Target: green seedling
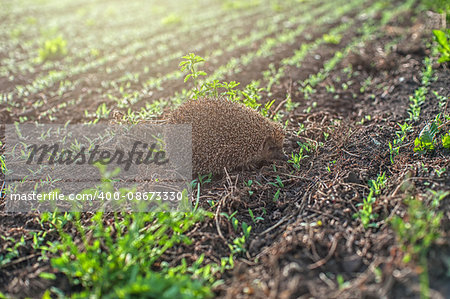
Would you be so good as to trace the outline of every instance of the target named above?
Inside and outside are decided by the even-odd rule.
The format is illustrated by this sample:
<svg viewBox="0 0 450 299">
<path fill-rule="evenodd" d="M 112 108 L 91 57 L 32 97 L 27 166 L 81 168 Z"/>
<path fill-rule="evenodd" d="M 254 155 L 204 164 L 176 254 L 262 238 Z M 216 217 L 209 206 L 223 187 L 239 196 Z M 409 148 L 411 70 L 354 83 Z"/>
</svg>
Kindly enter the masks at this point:
<svg viewBox="0 0 450 299">
<path fill-rule="evenodd" d="M 248 180 L 248 182 L 244 182 L 244 184 L 249 188 L 248 192 L 250 196 L 251 195 L 255 192 L 251 190 L 251 185 L 252 187 L 253 182 L 252 180 Z"/>
<path fill-rule="evenodd" d="M 447 149 L 450 149 L 450 129 L 449 132 L 442 136 L 441 139 L 443 147 Z"/>
<path fill-rule="evenodd" d="M 397 239 L 400 244 L 401 248 L 405 253 L 403 260 L 406 263 L 413 261 L 417 261 L 421 267 L 420 282 L 421 298 L 430 298 L 429 291 L 428 265 L 427 254 L 430 247 L 439 236 L 440 223 L 444 213 L 438 211 L 437 209 L 441 200 L 450 194 L 448 191 L 431 191 L 430 207 L 425 206 L 423 201 L 413 198 L 408 198 L 405 202 L 407 206 L 407 214 L 403 217 L 395 216 L 390 222 L 393 229 L 397 235 Z"/>
<path fill-rule="evenodd" d="M 276 183 L 272 183 L 274 182 L 268 183 L 276 187 L 283 188 L 284 188 L 284 184 L 279 176 L 277 175 L 276 179 Z"/>
<path fill-rule="evenodd" d="M 274 194 L 273 201 L 274 202 L 278 201 L 279 198 L 281 193 L 281 189 L 277 189 L 276 193 Z"/>
<path fill-rule="evenodd" d="M 262 220 L 260 221 L 264 220 L 264 218 L 257 216 L 259 217 L 255 217 L 253 212 L 249 207 L 248 212 L 249 210 L 249 214 L 254 224 L 255 223 L 256 225 L 256 222 Z"/>
<path fill-rule="evenodd" d="M 246 244 L 245 236 L 241 236 L 234 239 L 232 244 L 228 244 L 229 247 L 232 255 L 240 255 L 245 253 L 246 252 L 246 248 L 245 244 Z"/>
<path fill-rule="evenodd" d="M 399 153 L 400 148 L 404 141 L 406 137 L 407 133 L 408 133 L 412 130 L 411 125 L 405 122 L 403 125 L 399 123 L 397 123 L 401 130 L 400 131 L 396 131 L 396 139 L 393 140 L 393 143 L 389 142 L 389 146 L 390 158 L 391 163 L 394 164 L 394 159 Z"/>
<path fill-rule="evenodd" d="M 264 105 L 264 106 L 260 111 L 261 114 L 266 117 L 270 117 L 270 109 L 273 104 L 274 104 L 275 100 L 273 100 L 268 102 Z"/>
<path fill-rule="evenodd" d="M 372 85 L 372 78 L 370 75 L 369 77 L 365 79 L 360 88 L 360 93 L 364 93 L 366 90 L 367 89 Z"/>
<path fill-rule="evenodd" d="M 299 88 L 299 91 L 303 92 L 304 98 L 307 100 L 311 97 L 309 96 L 317 92 L 312 86 L 312 85 L 308 84 L 304 86 Z"/>
<path fill-rule="evenodd" d="M 385 175 L 385 172 L 384 172 L 378 176 L 376 180 L 370 180 L 369 182 L 369 186 L 371 190 L 373 190 L 375 195 L 378 195 L 382 192 L 380 191 L 386 187 L 386 185 L 387 179 Z"/>
<path fill-rule="evenodd" d="M 103 103 L 99 105 L 95 113 L 97 118 L 100 119 L 104 118 L 108 118 L 110 113 L 112 109 L 110 107 L 108 110 L 106 103 Z"/>
<path fill-rule="evenodd" d="M 261 107 L 261 103 L 259 103 L 262 97 L 261 92 L 265 89 L 259 87 L 260 81 L 252 81 L 242 90 L 235 89 L 241 84 L 235 81 L 225 82 L 219 82 L 219 80 L 215 79 L 209 82 L 207 81 L 200 84 L 199 77 L 208 75 L 203 71 L 199 71 L 195 65 L 206 61 L 203 58 L 192 53 L 182 57 L 186 60 L 180 63 L 181 71 L 188 71 L 188 73 L 185 77 L 184 81 L 187 82 L 191 77 L 194 82 L 194 87 L 192 90 L 193 94 L 193 98 L 197 99 L 207 95 L 216 97 L 219 96 L 224 96 L 234 101 L 238 101 L 250 108 L 257 110 Z M 270 109 L 276 100 L 273 100 L 266 103 L 259 111 L 263 116 L 268 117 L 270 116 Z M 279 115 L 274 115 L 274 119 Z"/>
<path fill-rule="evenodd" d="M 304 148 L 306 152 L 311 153 L 315 151 L 317 151 L 318 148 L 323 146 L 323 142 L 311 141 L 307 141 L 309 142 L 303 143 L 297 142 L 297 144 Z"/>
<path fill-rule="evenodd" d="M 241 84 L 240 83 L 235 81 L 231 81 L 229 82 L 222 82 L 218 87 L 222 88 L 226 91 L 221 94 L 222 95 L 227 96 L 231 99 L 235 99 L 238 98 L 238 92 L 236 88 L 237 87 Z"/>
<path fill-rule="evenodd" d="M 371 121 L 372 118 L 371 115 L 366 115 L 357 123 L 363 125 L 365 123 Z"/>
<path fill-rule="evenodd" d="M 412 130 L 411 125 L 407 124 L 409 123 L 404 123 L 402 126 L 400 123 L 397 123 L 399 126 L 401 130 L 396 132 L 396 134 L 398 138 L 402 138 L 402 137 L 406 136 L 406 134 Z"/>
<path fill-rule="evenodd" d="M 347 76 L 347 79 L 350 79 L 352 77 L 353 73 L 353 68 L 351 64 L 349 65 L 343 69 L 343 74 L 344 72 Z M 353 83 L 353 81 L 348 81 L 348 86 L 352 85 Z"/>
<path fill-rule="evenodd" d="M 49 223 L 53 229 L 57 227 L 58 225 L 60 226 L 64 226 L 68 223 L 73 220 L 74 215 L 71 213 L 61 213 L 56 210 L 51 213 L 49 212 L 45 212 L 41 214 L 39 221 L 41 228 L 44 228 L 44 223 Z"/>
<path fill-rule="evenodd" d="M 271 182 L 267 183 L 269 184 L 277 188 L 278 188 L 275 194 L 274 195 L 273 200 L 274 202 L 278 201 L 279 197 L 281 194 L 281 188 L 284 188 L 284 184 L 279 176 L 276 177 L 276 182 Z"/>
<path fill-rule="evenodd" d="M 210 174 L 203 175 L 199 174 L 197 178 L 198 179 L 193 180 L 190 184 L 192 189 L 194 189 L 198 187 L 198 185 L 202 186 L 203 185 L 211 182 L 212 174 L 213 173 L 208 173 Z"/>
<path fill-rule="evenodd" d="M 427 56 L 424 60 L 424 68 L 422 71 L 422 86 L 416 89 L 414 93 L 414 96 L 410 96 L 409 99 L 411 103 L 408 112 L 409 116 L 408 121 L 418 121 L 420 117 L 421 106 L 426 102 L 426 96 L 428 92 L 428 86 L 432 79 L 433 71 L 431 59 Z"/>
<path fill-rule="evenodd" d="M 439 95 L 439 93 L 435 91 L 433 91 L 431 92 L 435 95 L 439 102 L 439 106 L 440 108 L 444 108 L 446 105 L 449 98 L 448 97 Z"/>
<path fill-rule="evenodd" d="M 220 213 L 221 216 L 223 216 L 229 221 L 233 223 L 234 221 L 232 220 L 237 218 L 233 217 L 237 214 L 237 211 L 234 212 L 230 215 L 228 215 L 228 214 L 224 212 Z M 236 231 L 237 227 L 237 225 L 235 229 Z M 234 228 L 234 225 L 233 226 Z"/>
<path fill-rule="evenodd" d="M 237 214 L 237 210 L 230 215 L 224 212 L 220 213 L 220 215 L 225 217 L 229 221 L 231 222 L 233 227 L 234 231 L 238 231 L 237 230 L 239 222 L 234 216 Z"/>
<path fill-rule="evenodd" d="M 218 81 L 220 80 L 214 80 L 211 82 L 206 82 L 205 81 L 204 86 L 209 92 L 213 97 L 218 97 L 219 95 L 219 88 L 221 88 L 225 86 Z"/>
<path fill-rule="evenodd" d="M 411 103 L 409 107 L 408 113 L 409 115 L 408 121 L 418 121 L 420 117 L 421 106 L 425 103 L 426 98 L 425 96 L 427 91 L 427 87 L 422 86 L 415 90 L 414 96 L 410 96 L 409 99 Z"/>
<path fill-rule="evenodd" d="M 438 177 L 441 177 L 447 170 L 447 168 L 445 167 L 443 167 L 439 169 L 435 169 L 435 171 Z"/>
<path fill-rule="evenodd" d="M 15 244 L 11 247 L 6 248 L 6 254 L 4 254 L 0 255 L 0 268 L 8 264 L 12 261 L 20 256 L 20 253 L 19 248 L 21 247 L 25 248 L 26 244 L 24 236 L 21 236 L 20 240 L 15 240 L 15 239 L 11 237 L 7 237 L 3 235 L 0 235 L 0 239 L 4 241 L 5 242 L 9 242 Z"/>
<path fill-rule="evenodd" d="M 266 86 L 265 91 L 267 91 L 269 96 L 271 96 L 271 89 L 274 84 L 279 84 L 280 80 L 284 75 L 284 71 L 277 71 L 274 64 L 270 63 L 268 67 L 270 68 L 262 73 L 265 81 L 268 81 L 267 88 Z"/>
<path fill-rule="evenodd" d="M 329 93 L 335 93 L 336 91 L 336 90 L 333 84 L 327 85 L 329 84 L 325 85 L 326 91 Z"/>
<path fill-rule="evenodd" d="M 436 138 L 436 134 L 437 134 L 439 130 L 436 121 L 432 121 L 432 122 L 426 125 L 422 130 L 419 135 L 420 136 L 416 138 L 414 142 L 414 152 L 417 152 L 422 154 L 428 152 L 433 151 L 435 147 Z"/>
<path fill-rule="evenodd" d="M 199 175 L 198 177 L 198 181 L 199 181 L 201 185 L 208 183 L 209 183 L 213 180 L 211 179 L 212 177 L 212 173 L 208 173 L 210 174 L 203 175 Z"/>
<path fill-rule="evenodd" d="M 232 216 L 231 221 L 234 231 L 237 231 L 239 222 L 237 218 L 233 217 Z"/>
<path fill-rule="evenodd" d="M 362 209 L 353 215 L 353 218 L 360 218 L 364 228 L 366 229 L 369 227 L 377 227 L 377 223 L 373 223 L 371 222 L 377 218 L 378 218 L 378 214 L 374 213 L 373 212 L 373 205 L 376 201 L 376 198 L 374 196 L 374 191 L 371 189 L 368 196 L 367 197 L 363 199 L 363 203 L 360 203 L 356 205 L 357 207 L 362 206 Z"/>
<path fill-rule="evenodd" d="M 186 61 L 182 61 L 179 65 L 181 71 L 188 71 L 188 74 L 184 77 L 184 82 L 186 82 L 191 78 L 193 79 L 194 83 L 194 88 L 195 94 L 197 97 L 200 92 L 199 77 L 202 76 L 206 76 L 206 73 L 203 71 L 198 71 L 197 69 L 197 65 L 205 61 L 202 57 L 198 56 L 193 53 L 189 53 L 189 54 L 182 57 Z"/>
<path fill-rule="evenodd" d="M 338 284 L 338 288 L 341 290 L 347 288 L 350 284 L 349 282 L 345 282 L 344 277 L 340 274 L 339 273 L 336 277 L 337 282 Z"/>
<path fill-rule="evenodd" d="M 39 58 L 40 62 L 44 62 L 48 60 L 55 60 L 60 59 L 67 55 L 68 52 L 67 47 L 67 41 L 60 36 L 53 39 L 47 40 L 46 40 L 43 45 L 39 50 Z"/>
<path fill-rule="evenodd" d="M 423 86 L 428 87 L 431 82 L 433 79 L 433 68 L 431 59 L 428 57 L 427 56 L 424 60 L 424 67 L 422 71 L 422 80 L 421 82 Z"/>
<path fill-rule="evenodd" d="M 286 98 L 285 108 L 287 112 L 290 112 L 296 109 L 300 104 L 301 103 L 295 102 L 293 102 L 291 97 L 289 93 Z"/>
<path fill-rule="evenodd" d="M 439 59 L 438 60 L 439 63 L 443 63 L 448 62 L 450 61 L 450 42 L 449 44 L 450 29 L 445 29 L 444 31 L 442 30 L 433 30 L 433 33 L 437 43 L 439 44 L 438 49 L 439 53 L 441 54 Z"/>
<path fill-rule="evenodd" d="M 296 135 L 299 136 L 304 132 L 306 131 L 306 128 L 304 124 L 302 123 L 298 123 L 299 127 L 297 131 L 296 130 Z"/>
<path fill-rule="evenodd" d="M 250 234 L 252 227 L 250 226 L 245 222 L 243 222 L 241 226 L 242 227 L 243 235 L 234 239 L 232 244 L 228 244 L 229 247 L 232 255 L 236 254 L 241 255 L 239 254 L 244 254 L 246 251 L 246 247 L 245 245 L 247 240 L 248 242 L 250 235 Z M 235 230 L 236 231 L 237 227 Z"/>
<path fill-rule="evenodd" d="M 243 234 L 245 238 L 245 240 L 248 240 L 250 235 L 250 232 L 252 227 L 250 226 L 245 222 L 243 222 L 242 225 Z"/>
<path fill-rule="evenodd" d="M 370 191 L 368 196 L 363 199 L 363 203 L 356 204 L 358 206 L 362 206 L 362 209 L 353 215 L 354 218 L 360 218 L 363 225 L 365 229 L 369 227 L 377 227 L 376 223 L 371 222 L 377 218 L 379 214 L 373 213 L 373 204 L 377 201 L 375 196 L 380 195 L 382 190 L 386 187 L 387 177 L 386 179 L 385 171 L 377 176 L 377 180 L 370 180 L 368 184 Z"/>
<path fill-rule="evenodd" d="M 296 170 L 300 170 L 301 166 L 300 165 L 301 160 L 306 157 L 308 157 L 305 155 L 304 157 L 303 152 L 303 148 L 300 148 L 299 152 L 297 153 L 292 152 L 291 155 L 291 159 L 288 160 L 288 164 L 289 163 L 293 164 L 293 166 Z"/>
<path fill-rule="evenodd" d="M 331 166 L 336 164 L 337 161 L 335 160 L 331 161 L 330 161 L 327 166 L 327 168 L 326 168 L 329 173 L 331 173 Z"/>
<path fill-rule="evenodd" d="M 243 91 L 236 94 L 236 99 L 240 99 L 244 105 L 253 109 L 258 109 L 261 105 L 260 101 L 262 97 L 261 93 L 264 89 L 259 87 L 260 83 L 259 81 L 252 81 L 251 83 L 247 85 Z M 233 81 L 232 81 L 234 88 L 235 87 L 240 84 Z"/>
</svg>

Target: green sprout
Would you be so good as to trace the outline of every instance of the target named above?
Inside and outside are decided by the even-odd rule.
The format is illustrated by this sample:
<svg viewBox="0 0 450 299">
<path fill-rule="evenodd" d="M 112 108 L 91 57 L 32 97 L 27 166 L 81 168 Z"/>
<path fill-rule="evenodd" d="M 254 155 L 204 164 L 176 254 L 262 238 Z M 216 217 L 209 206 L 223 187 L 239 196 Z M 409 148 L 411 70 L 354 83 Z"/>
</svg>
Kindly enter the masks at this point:
<svg viewBox="0 0 450 299">
<path fill-rule="evenodd" d="M 39 50 L 39 58 L 41 62 L 44 62 L 50 60 L 55 60 L 60 59 L 65 56 L 66 56 L 68 52 L 67 47 L 67 41 L 60 36 L 53 39 L 47 40 L 46 40 L 43 45 Z"/>
</svg>

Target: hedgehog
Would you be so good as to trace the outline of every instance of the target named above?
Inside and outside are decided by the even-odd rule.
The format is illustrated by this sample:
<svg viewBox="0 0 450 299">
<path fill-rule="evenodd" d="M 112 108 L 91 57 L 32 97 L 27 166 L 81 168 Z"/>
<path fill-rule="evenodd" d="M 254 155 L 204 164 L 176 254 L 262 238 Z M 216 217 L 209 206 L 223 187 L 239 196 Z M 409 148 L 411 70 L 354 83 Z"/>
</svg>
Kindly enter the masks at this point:
<svg viewBox="0 0 450 299">
<path fill-rule="evenodd" d="M 190 100 L 185 103 L 170 113 L 167 120 L 171 124 L 192 124 L 192 167 L 194 175 L 211 173 L 216 174 L 222 174 L 225 168 L 230 171 L 239 168 L 245 168 L 254 167 L 273 160 L 285 160 L 286 158 L 282 150 L 285 134 L 280 124 L 274 122 L 263 116 L 256 111 L 237 102 L 224 98 L 202 98 L 195 100 Z"/>
</svg>

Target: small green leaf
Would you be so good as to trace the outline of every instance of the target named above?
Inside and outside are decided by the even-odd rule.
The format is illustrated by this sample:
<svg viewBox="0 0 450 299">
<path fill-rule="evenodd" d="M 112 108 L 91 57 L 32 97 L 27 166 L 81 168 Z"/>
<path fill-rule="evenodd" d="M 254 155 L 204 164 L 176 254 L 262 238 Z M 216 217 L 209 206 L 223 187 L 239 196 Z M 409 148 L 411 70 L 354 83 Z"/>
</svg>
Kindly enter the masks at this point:
<svg viewBox="0 0 450 299">
<path fill-rule="evenodd" d="M 446 32 L 439 30 L 433 30 L 433 33 L 436 38 L 436 40 L 439 44 L 439 45 L 438 49 L 441 54 L 441 56 L 438 60 L 439 63 L 448 62 L 450 61 L 450 47 L 449 42 L 447 36 L 449 36 L 450 34 L 450 30 L 446 30 L 448 31 Z"/>
<path fill-rule="evenodd" d="M 450 61 L 450 56 L 446 56 L 445 55 L 441 56 L 438 60 L 438 63 L 441 63 Z"/>
<path fill-rule="evenodd" d="M 435 139 L 436 135 L 439 130 L 437 125 L 435 121 L 434 120 L 431 124 L 427 124 L 422 130 L 419 135 L 419 137 L 415 139 L 414 144 L 414 152 L 425 153 L 425 152 L 434 150 L 435 146 L 434 147 Z"/>
<path fill-rule="evenodd" d="M 56 279 L 56 275 L 53 273 L 43 272 L 39 274 L 39 277 L 50 280 L 54 280 Z"/>
<path fill-rule="evenodd" d="M 189 74 L 185 77 L 184 82 L 188 82 L 187 81 L 192 75 L 193 74 Z"/>
<path fill-rule="evenodd" d="M 278 189 L 273 198 L 274 203 L 275 202 L 278 201 L 280 194 L 280 189 Z"/>
<path fill-rule="evenodd" d="M 440 30 L 433 30 L 433 34 L 435 35 L 437 41 L 445 50 L 450 51 L 450 47 L 447 39 L 446 36 L 445 32 L 444 32 Z"/>
<path fill-rule="evenodd" d="M 450 136 L 448 132 L 447 134 L 442 137 L 442 143 L 444 148 L 450 149 Z"/>
<path fill-rule="evenodd" d="M 42 296 L 41 299 L 50 299 L 52 298 L 50 294 L 51 294 L 50 291 L 51 290 L 46 290 Z M 0 298 L 5 298 L 7 297 L 2 297 L 0 292 Z"/>
</svg>

